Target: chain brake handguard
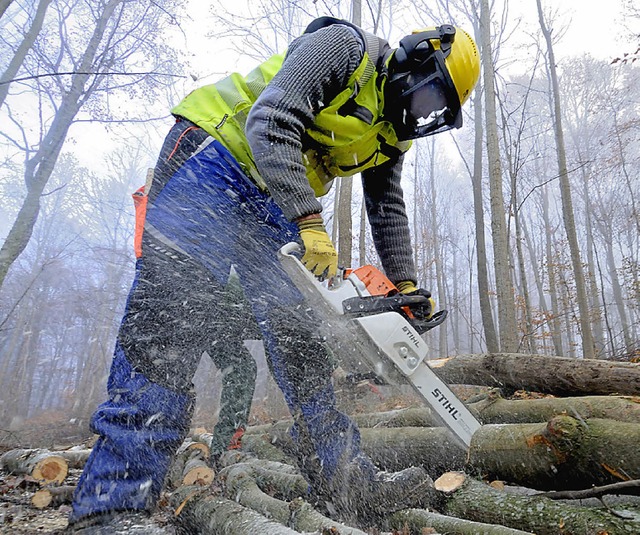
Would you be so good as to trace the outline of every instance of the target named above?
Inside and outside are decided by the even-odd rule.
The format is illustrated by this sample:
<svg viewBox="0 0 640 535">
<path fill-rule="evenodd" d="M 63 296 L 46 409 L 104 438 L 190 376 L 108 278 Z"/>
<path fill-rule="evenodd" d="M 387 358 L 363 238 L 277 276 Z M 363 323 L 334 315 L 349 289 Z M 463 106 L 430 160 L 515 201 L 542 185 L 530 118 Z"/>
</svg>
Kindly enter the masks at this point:
<svg viewBox="0 0 640 535">
<path fill-rule="evenodd" d="M 422 295 L 405 295 L 398 292 L 392 295 L 380 296 L 352 297 L 343 301 L 343 311 L 345 315 L 359 317 L 387 312 L 397 312 L 407 319 L 418 333 L 422 334 L 442 324 L 448 315 L 448 310 L 441 310 L 428 319 L 423 319 L 431 311 L 431 304 L 428 298 Z"/>
</svg>

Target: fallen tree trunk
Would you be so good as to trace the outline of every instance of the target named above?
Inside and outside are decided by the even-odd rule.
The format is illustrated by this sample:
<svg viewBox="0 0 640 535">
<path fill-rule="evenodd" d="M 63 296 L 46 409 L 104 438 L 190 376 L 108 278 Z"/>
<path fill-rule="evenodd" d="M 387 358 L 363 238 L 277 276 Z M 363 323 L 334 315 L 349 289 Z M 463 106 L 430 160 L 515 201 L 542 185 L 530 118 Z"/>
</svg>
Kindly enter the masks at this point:
<svg viewBox="0 0 640 535">
<path fill-rule="evenodd" d="M 596 418 L 640 423 L 640 398 L 626 396 L 590 396 L 558 398 L 554 397 L 508 400 L 501 397 L 498 392 L 491 392 L 479 400 L 465 404 L 484 424 L 545 422 L 556 416 L 565 414 L 583 419 Z M 432 411 L 427 407 L 416 407 L 383 412 L 352 415 L 360 428 L 401 427 L 426 427 L 440 425 L 432 415 Z"/>
<path fill-rule="evenodd" d="M 12 474 L 25 474 L 30 476 L 43 485 L 62 483 L 68 474 L 68 464 L 66 460 L 56 453 L 45 450 L 33 449 L 14 449 L 3 454 L 0 458 L 0 468 Z"/>
<path fill-rule="evenodd" d="M 446 471 L 463 469 L 466 461 L 466 453 L 458 444 L 448 430 L 439 427 L 429 428 L 399 428 L 361 429 L 362 448 L 379 468 L 390 471 L 398 471 L 411 466 L 424 466 L 431 477 L 436 477 Z"/>
<path fill-rule="evenodd" d="M 555 502 L 546 498 L 521 496 L 503 492 L 461 473 L 453 474 L 449 473 L 444 475 L 435 482 L 436 490 L 441 490 L 446 499 L 443 512 L 449 515 L 474 521 L 492 524 L 499 524 L 516 529 L 521 529 L 541 535 L 600 535 L 604 534 L 633 535 L 640 533 L 640 521 L 620 518 L 606 511 Z"/>
<path fill-rule="evenodd" d="M 52 453 L 65 459 L 67 461 L 69 469 L 82 469 L 84 466 L 92 450 L 89 448 L 80 448 L 76 449 L 63 450 L 59 451 L 57 450 Z"/>
<path fill-rule="evenodd" d="M 270 442 L 269 434 L 248 434 L 246 431 L 243 437 L 242 450 L 250 452 L 261 458 L 277 462 L 288 464 L 295 464 L 295 462 L 284 450 Z M 279 435 L 281 443 L 286 440 L 292 446 L 290 439 L 287 438 L 288 434 L 286 433 L 283 435 Z"/>
<path fill-rule="evenodd" d="M 498 353 L 497 354 L 461 355 L 428 361 L 429 366 L 438 372 L 442 379 L 451 384 L 466 384 L 492 386 L 516 390 L 523 389 L 561 396 L 594 395 L 640 395 L 640 364 L 587 359 L 576 359 L 538 355 Z"/>
<path fill-rule="evenodd" d="M 391 471 L 397 471 L 412 466 L 424 466 L 433 478 L 445 471 L 464 469 L 466 453 L 458 444 L 448 430 L 440 427 L 403 427 L 401 428 L 390 428 L 360 429 L 363 450 L 380 469 Z M 260 426 L 260 433 L 255 433 L 250 427 L 244 437 L 252 437 L 252 442 L 245 442 L 244 447 L 260 452 L 263 448 L 257 445 L 262 442 L 272 448 L 276 447 L 286 453 L 294 451 L 294 444 L 288 432 L 289 426 L 285 421 L 267 426 Z M 270 460 L 278 460 L 270 456 Z"/>
<path fill-rule="evenodd" d="M 498 479 L 533 488 L 544 490 L 584 489 L 596 485 L 605 485 L 627 480 L 640 478 L 640 451 L 637 446 L 640 440 L 640 426 L 634 423 L 617 422 L 599 419 L 580 420 L 567 416 L 557 416 L 545 424 L 491 425 L 484 426 L 475 433 L 472 439 L 466 471 L 480 474 L 491 479 Z"/>
<path fill-rule="evenodd" d="M 585 420 L 594 418 L 614 420 L 626 422 L 640 423 L 640 398 L 636 397 L 606 396 L 590 396 L 578 397 L 505 400 L 496 394 L 492 393 L 484 399 L 468 405 L 480 418 L 484 424 L 501 423 L 524 423 L 545 422 L 556 416 L 564 414 Z"/>
<path fill-rule="evenodd" d="M 189 487 L 185 486 L 178 489 L 172 494 L 170 500 L 175 512 L 177 523 L 188 533 L 197 533 L 201 535 L 254 535 L 258 533 L 269 535 L 296 535 L 300 533 L 233 501 L 226 498 L 211 495 L 208 490 L 201 487 Z"/>
<path fill-rule="evenodd" d="M 480 522 L 476 522 L 435 513 L 419 509 L 410 509 L 393 514 L 390 519 L 390 525 L 400 533 L 405 533 L 407 529 L 412 533 L 424 533 L 426 528 L 432 528 L 443 533 L 461 535 L 534 535 L 530 532 L 526 532 L 495 524 L 489 524 Z"/>
</svg>

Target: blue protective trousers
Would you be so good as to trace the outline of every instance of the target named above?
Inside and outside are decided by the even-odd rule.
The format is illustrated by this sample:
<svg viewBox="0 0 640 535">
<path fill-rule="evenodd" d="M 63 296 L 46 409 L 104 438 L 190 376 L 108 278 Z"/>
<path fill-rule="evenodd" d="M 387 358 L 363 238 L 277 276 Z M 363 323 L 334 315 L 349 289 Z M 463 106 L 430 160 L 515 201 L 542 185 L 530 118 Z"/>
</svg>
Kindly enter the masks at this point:
<svg viewBox="0 0 640 535">
<path fill-rule="evenodd" d="M 277 251 L 283 244 L 298 239 L 297 227 L 288 221 L 272 198 L 249 181 L 227 149 L 184 120 L 172 128 L 161 153 L 149 198 L 141 258 L 136 264 L 136 275 L 119 332 L 108 384 L 109 399 L 95 411 L 90 426 L 100 436 L 88 461 L 75 494 L 71 522 L 86 516 L 117 510 L 151 509 L 157 500 L 174 454 L 188 432 L 194 404 L 192 380 L 202 353 L 226 350 L 218 343 L 233 318 L 215 313 L 232 264 L 236 268 L 252 310 L 238 313 L 253 313 L 261 330 L 271 371 L 287 402 L 295 422 L 293 431 L 299 465 L 313 488 L 319 488 L 333 476 L 341 463 L 353 460 L 360 452 L 358 429 L 349 418 L 338 410 L 330 378 L 333 365 L 317 329 L 317 320 L 278 263 Z"/>
</svg>

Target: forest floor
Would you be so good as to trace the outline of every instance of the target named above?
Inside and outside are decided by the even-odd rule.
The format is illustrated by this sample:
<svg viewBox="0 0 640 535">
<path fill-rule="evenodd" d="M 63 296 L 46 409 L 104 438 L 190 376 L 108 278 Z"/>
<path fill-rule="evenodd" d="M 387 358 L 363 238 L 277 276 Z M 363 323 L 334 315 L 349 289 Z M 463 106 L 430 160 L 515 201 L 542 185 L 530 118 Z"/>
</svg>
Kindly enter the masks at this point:
<svg viewBox="0 0 640 535">
<path fill-rule="evenodd" d="M 71 510 L 70 505 L 66 504 L 55 507 L 36 508 L 31 501 L 36 491 L 41 488 L 37 481 L 28 476 L 8 474 L 0 469 L 0 535 L 34 535 L 38 534 L 63 535 L 68 527 L 68 517 Z M 6 435 L 0 444 L 0 454 L 14 448 L 25 448 L 42 447 L 50 449 L 65 449 L 71 446 L 91 447 L 97 437 L 80 433 L 76 436 L 60 428 L 50 424 L 36 428 L 30 428 L 30 432 L 14 434 L 7 440 Z M 156 524 L 167 527 L 167 533 L 174 533 L 170 525 L 173 514 L 166 500 L 162 499 L 152 519 Z M 76 486 L 82 470 L 70 468 L 63 485 Z"/>
<path fill-rule="evenodd" d="M 68 525 L 68 517 L 71 509 L 70 505 L 64 504 L 58 507 L 48 507 L 41 509 L 34 507 L 31 502 L 32 496 L 39 487 L 38 483 L 31 478 L 20 476 L 13 476 L 0 472 L 0 535 L 34 535 L 38 534 L 63 535 Z M 162 499 L 151 521 L 157 525 L 164 526 L 168 534 L 175 532 L 171 525 L 172 511 L 169 507 L 167 501 Z M 82 471 L 71 469 L 65 480 L 65 485 L 76 485 Z"/>
<path fill-rule="evenodd" d="M 63 505 L 57 508 L 50 508 L 38 509 L 32 506 L 31 501 L 34 492 L 38 487 L 38 483 L 23 477 L 6 475 L 0 472 L 0 533 L 25 535 L 47 533 L 63 533 L 68 524 L 67 520 L 70 509 L 69 505 Z M 70 484 L 75 484 L 80 474 L 73 474 L 71 470 L 68 476 Z"/>
</svg>

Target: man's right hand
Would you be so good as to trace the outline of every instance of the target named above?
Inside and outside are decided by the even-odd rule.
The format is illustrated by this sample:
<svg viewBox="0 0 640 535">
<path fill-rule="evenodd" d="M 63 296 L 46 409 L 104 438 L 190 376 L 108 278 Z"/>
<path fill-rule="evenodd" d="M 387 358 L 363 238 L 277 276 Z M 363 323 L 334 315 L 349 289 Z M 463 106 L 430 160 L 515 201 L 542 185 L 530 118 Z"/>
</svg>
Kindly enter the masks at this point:
<svg viewBox="0 0 640 535">
<path fill-rule="evenodd" d="M 309 271 L 321 280 L 335 276 L 337 272 L 337 253 L 331 240 L 324 227 L 323 221 L 319 213 L 296 220 L 305 251 L 301 261 Z"/>
</svg>

